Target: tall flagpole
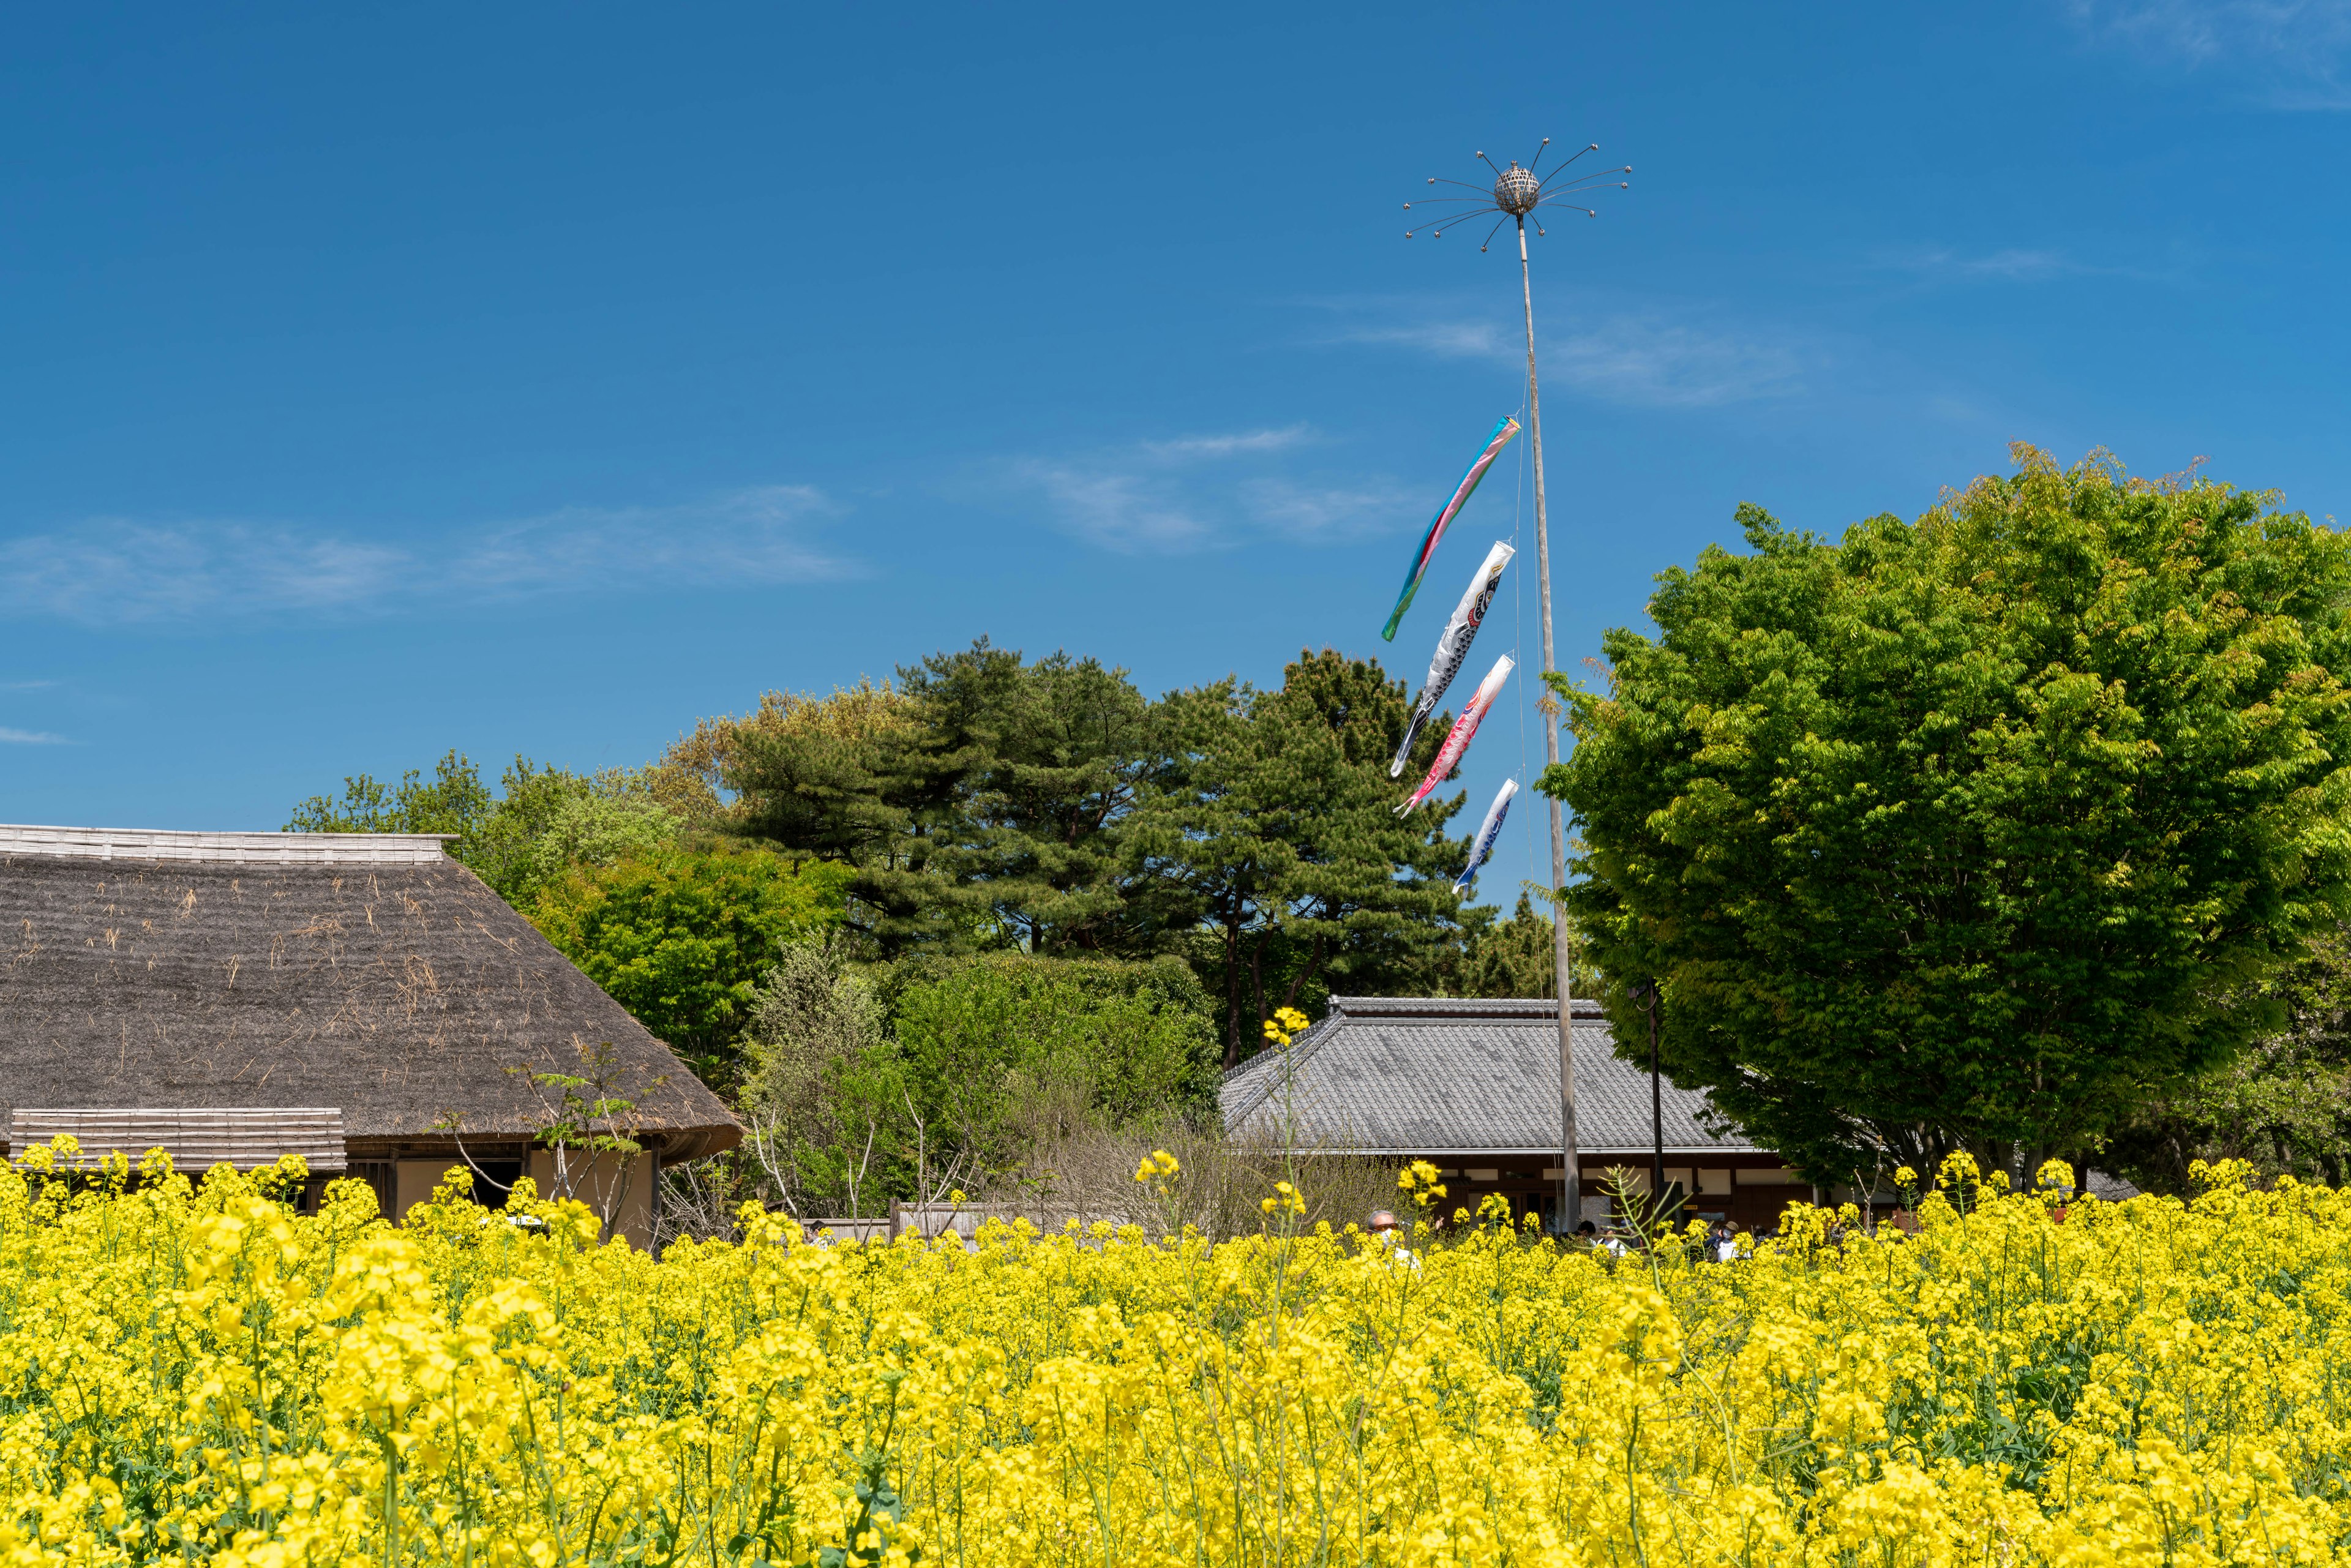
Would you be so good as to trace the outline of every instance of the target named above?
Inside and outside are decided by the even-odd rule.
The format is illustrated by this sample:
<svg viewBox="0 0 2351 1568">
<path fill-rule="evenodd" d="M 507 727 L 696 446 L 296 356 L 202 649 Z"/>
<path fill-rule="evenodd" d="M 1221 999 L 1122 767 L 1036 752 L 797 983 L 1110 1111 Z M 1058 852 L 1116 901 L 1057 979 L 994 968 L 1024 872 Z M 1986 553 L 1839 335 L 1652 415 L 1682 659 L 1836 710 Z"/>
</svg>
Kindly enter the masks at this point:
<svg viewBox="0 0 2351 1568">
<path fill-rule="evenodd" d="M 1424 214 L 1405 234 L 1408 238 L 1424 224 L 1436 238 L 1457 223 L 1499 214 L 1479 249 L 1485 250 L 1502 222 L 1516 220 L 1520 261 L 1527 352 L 1528 412 L 1534 476 L 1534 504 L 1539 566 L 1542 674 L 1548 678 L 1556 669 L 1539 387 L 1526 228 L 1538 209 L 1550 204 L 1596 217 L 1596 212 L 1574 200 L 1605 188 L 1630 188 L 1610 176 L 1631 172 L 1630 166 L 1578 172 L 1573 166 L 1598 146 L 1591 143 L 1543 175 L 1540 171 L 1551 142 L 1546 137 L 1531 165 L 1522 168 L 1514 159 L 1505 170 L 1480 152 L 1475 155 L 1496 175 L 1492 187 L 1433 177 L 1427 183 L 1473 193 L 1466 197 L 1440 193 L 1423 202 Z M 1573 1042 L 1571 943 L 1564 911 L 1553 897 L 1556 1019 L 1559 1051 L 1561 1135 L 1560 1233 L 1572 1236 L 1582 1217 L 1582 1190 Z M 1565 884 L 1564 830 L 1561 802 L 1554 795 L 1549 804 L 1553 894 Z M 1547 766 L 1559 764 L 1559 705 L 1547 681 L 1538 708 L 1543 718 Z M 1439 216 L 1426 211 L 1429 207 L 1458 209 Z"/>
<path fill-rule="evenodd" d="M 1560 1078 L 1561 1155 L 1560 1234 L 1572 1236 L 1582 1217 L 1577 1111 L 1573 1050 L 1571 943 L 1562 908 L 1553 903 L 1555 981 Z M 1523 213 L 1517 215 L 1526 334 L 1528 393 L 1539 576 L 1542 670 L 1546 677 L 1555 670 L 1551 562 L 1548 537 L 1541 430 L 1530 268 Z M 1556 796 L 1548 797 L 1552 888 L 1564 887 L 1564 836 L 1561 803 Z M 1547 680 L 1537 709 L 1542 716 L 1547 766 L 1559 762 L 1558 707 Z"/>
</svg>

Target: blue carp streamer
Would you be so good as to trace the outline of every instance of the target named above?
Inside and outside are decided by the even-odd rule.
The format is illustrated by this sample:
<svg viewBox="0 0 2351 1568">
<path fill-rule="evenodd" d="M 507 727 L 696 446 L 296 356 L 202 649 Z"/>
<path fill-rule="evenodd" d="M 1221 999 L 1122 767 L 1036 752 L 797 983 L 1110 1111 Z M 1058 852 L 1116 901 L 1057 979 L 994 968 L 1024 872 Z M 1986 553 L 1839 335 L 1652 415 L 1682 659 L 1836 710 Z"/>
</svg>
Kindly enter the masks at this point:
<svg viewBox="0 0 2351 1568">
<path fill-rule="evenodd" d="M 1516 779 L 1509 779 L 1502 783 L 1486 814 L 1476 837 L 1465 869 L 1452 884 L 1458 896 L 1468 896 L 1480 870 L 1489 858 L 1519 787 Z"/>
</svg>

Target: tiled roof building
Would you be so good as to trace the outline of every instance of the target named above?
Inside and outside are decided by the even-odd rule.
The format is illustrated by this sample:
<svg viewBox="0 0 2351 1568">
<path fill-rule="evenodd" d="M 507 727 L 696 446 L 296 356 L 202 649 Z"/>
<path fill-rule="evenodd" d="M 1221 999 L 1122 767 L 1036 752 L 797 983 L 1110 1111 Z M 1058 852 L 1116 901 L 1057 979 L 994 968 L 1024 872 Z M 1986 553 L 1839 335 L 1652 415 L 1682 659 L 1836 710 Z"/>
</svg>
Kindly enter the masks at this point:
<svg viewBox="0 0 2351 1568">
<path fill-rule="evenodd" d="M 1499 1192 L 1556 1226 L 1561 1130 L 1557 1004 L 1552 1000 L 1333 997 L 1326 1018 L 1281 1051 L 1267 1051 L 1226 1074 L 1219 1105 L 1228 1133 L 1318 1153 L 1427 1160 L 1447 1173 L 1448 1204 L 1472 1207 L 1488 1192 Z M 1691 1211 L 1770 1227 L 1788 1201 L 1811 1195 L 1777 1156 L 1734 1132 L 1709 1129 L 1705 1097 L 1662 1080 L 1657 1099 L 1667 1179 L 1687 1194 Z M 1607 1216 L 1606 1171 L 1622 1166 L 1647 1178 L 1654 1147 L 1649 1073 L 1616 1056 L 1611 1030 L 1595 1002 L 1571 1003 L 1584 1217 Z"/>
</svg>

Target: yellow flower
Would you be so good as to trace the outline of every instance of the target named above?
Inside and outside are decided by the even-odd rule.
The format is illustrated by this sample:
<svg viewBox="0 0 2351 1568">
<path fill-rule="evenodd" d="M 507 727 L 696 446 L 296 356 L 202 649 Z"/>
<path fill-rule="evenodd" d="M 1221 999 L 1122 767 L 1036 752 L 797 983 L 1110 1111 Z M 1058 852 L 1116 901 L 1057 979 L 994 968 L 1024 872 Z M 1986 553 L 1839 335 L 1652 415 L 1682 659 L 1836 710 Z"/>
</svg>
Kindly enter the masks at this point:
<svg viewBox="0 0 2351 1568">
<path fill-rule="evenodd" d="M 2048 1184 L 2014 1195 L 1955 1162 L 1907 1234 L 1834 1223 L 1851 1211 L 1793 1206 L 1778 1235 L 1743 1236 L 1729 1267 L 1702 1247 L 1562 1251 L 1497 1223 L 1384 1233 L 1294 1223 L 1319 1176 L 1269 1180 L 1255 1233 L 1217 1240 L 1171 1222 L 1089 1214 L 983 1228 L 979 1251 L 819 1238 L 749 1202 L 737 1211 L 740 1243 L 675 1239 L 659 1259 L 603 1238 L 600 1217 L 517 1183 L 505 1225 L 453 1181 L 392 1227 L 366 1182 L 339 1180 L 304 1214 L 277 1171 L 186 1174 L 47 1146 L 0 1172 L 0 1351 L 11 1396 L 0 1416 L 0 1559 L 99 1568 L 173 1556 L 233 1568 L 471 1561 L 486 1568 L 562 1568 L 597 1543 L 724 1540 L 768 1562 L 1214 1561 L 2013 1563 L 2332 1562 L 2350 1525 L 2351 1426 L 2322 1418 L 2341 1363 L 2340 1304 L 2351 1292 L 2351 1193 L 2203 1166 L 2193 1198 L 2085 1204 L 2051 1223 Z M 1982 1380 L 2053 1336 L 2102 1347 L 2066 1372 L 2067 1395 L 1987 1426 Z M 1559 1343 L 1577 1347 L 1556 1392 L 1529 1384 L 1527 1355 Z M 1396 1183 L 1426 1206 L 1437 1172 L 1416 1161 Z M 1155 1149 L 1137 1177 L 1173 1178 L 1175 1157 Z"/>
<path fill-rule="evenodd" d="M 1286 1048 L 1297 1033 L 1302 1032 L 1311 1026 L 1311 1021 L 1302 1012 L 1289 1007 L 1277 1008 L 1273 1017 L 1263 1022 L 1261 1029 L 1264 1039 L 1274 1048 Z"/>
</svg>

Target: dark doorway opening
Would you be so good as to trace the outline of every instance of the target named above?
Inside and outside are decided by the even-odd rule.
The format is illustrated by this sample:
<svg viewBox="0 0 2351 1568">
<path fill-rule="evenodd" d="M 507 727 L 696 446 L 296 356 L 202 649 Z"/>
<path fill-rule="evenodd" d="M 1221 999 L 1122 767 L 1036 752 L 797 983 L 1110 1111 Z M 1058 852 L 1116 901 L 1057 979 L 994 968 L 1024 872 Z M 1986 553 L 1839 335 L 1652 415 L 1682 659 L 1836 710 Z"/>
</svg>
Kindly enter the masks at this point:
<svg viewBox="0 0 2351 1568">
<path fill-rule="evenodd" d="M 519 1160 L 480 1159 L 467 1161 L 474 1175 L 473 1199 L 486 1208 L 502 1209 L 506 1206 L 510 1190 L 524 1174 L 524 1163 Z"/>
</svg>

